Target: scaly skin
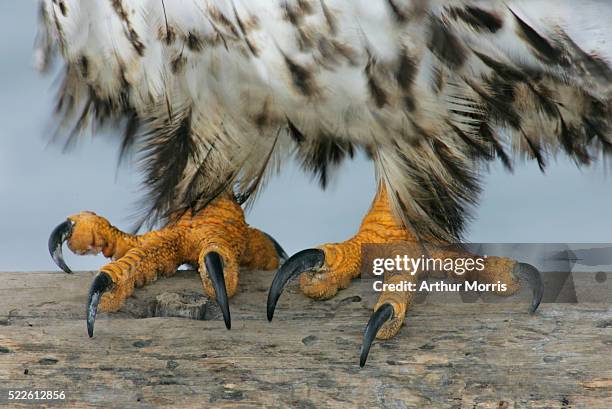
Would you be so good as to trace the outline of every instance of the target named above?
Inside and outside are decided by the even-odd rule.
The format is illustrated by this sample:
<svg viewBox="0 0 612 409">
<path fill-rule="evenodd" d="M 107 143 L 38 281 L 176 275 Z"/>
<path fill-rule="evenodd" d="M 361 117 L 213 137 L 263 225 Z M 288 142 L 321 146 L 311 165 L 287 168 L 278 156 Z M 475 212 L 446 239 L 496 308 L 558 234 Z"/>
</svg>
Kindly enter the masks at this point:
<svg viewBox="0 0 612 409">
<path fill-rule="evenodd" d="M 99 273 L 105 273 L 109 275 L 113 283 L 111 290 L 104 293 L 100 301 L 100 308 L 104 311 L 118 311 L 125 300 L 136 288 L 154 281 L 160 276 L 168 277 L 173 275 L 181 264 L 187 263 L 199 267 L 200 275 L 205 293 L 214 300 L 216 295 L 202 258 L 211 251 L 217 252 L 223 260 L 225 281 L 228 298 L 236 294 L 240 266 L 250 269 L 271 270 L 278 268 L 279 260 L 273 243 L 264 233 L 246 224 L 242 208 L 238 205 L 231 195 L 226 194 L 216 200 L 197 214 L 185 214 L 175 223 L 170 224 L 161 229 L 140 235 L 131 235 L 123 232 L 113 226 L 105 219 L 91 212 L 82 212 L 67 218 L 75 224 L 67 243 L 70 249 L 77 254 L 96 254 L 101 252 L 114 260 L 101 268 Z"/>
<path fill-rule="evenodd" d="M 362 244 L 418 243 L 415 235 L 404 227 L 393 215 L 385 187 L 380 187 L 370 209 L 364 218 L 357 234 L 343 243 L 325 244 L 319 247 L 325 253 L 325 263 L 318 271 L 302 273 L 300 277 L 300 286 L 305 295 L 313 299 L 322 300 L 331 298 L 341 289 L 347 288 L 353 278 L 360 276 L 361 254 Z M 485 260 L 485 268 L 483 272 L 476 271 L 459 276 L 449 273 L 449 277 L 484 283 L 495 283 L 499 281 L 507 285 L 507 290 L 497 294 L 507 296 L 516 292 L 520 287 L 520 281 L 512 274 L 517 261 L 505 258 L 489 257 Z M 383 304 L 390 304 L 394 311 L 393 318 L 386 322 L 377 334 L 377 339 L 391 339 L 400 329 L 413 296 L 413 292 L 383 291 L 374 307 L 375 312 Z M 438 245 L 426 245 L 430 257 L 444 259 L 450 257 L 478 257 L 470 254 L 453 252 L 445 248 L 442 242 Z M 398 273 L 386 277 L 385 283 L 398 283 L 402 281 L 416 281 L 426 277 Z M 419 257 L 421 252 L 408 256 Z"/>
</svg>

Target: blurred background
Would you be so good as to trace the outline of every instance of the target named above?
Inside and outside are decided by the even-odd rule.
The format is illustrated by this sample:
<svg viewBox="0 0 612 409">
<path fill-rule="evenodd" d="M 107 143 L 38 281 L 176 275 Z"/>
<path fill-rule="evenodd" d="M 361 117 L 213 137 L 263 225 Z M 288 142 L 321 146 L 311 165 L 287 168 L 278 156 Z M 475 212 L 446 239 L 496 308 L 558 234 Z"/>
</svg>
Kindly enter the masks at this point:
<svg viewBox="0 0 612 409">
<path fill-rule="evenodd" d="M 37 1 L 0 1 L 0 215 L 0 271 L 57 270 L 47 251 L 47 238 L 52 229 L 69 215 L 82 210 L 91 210 L 107 218 L 119 228 L 128 229 L 133 223 L 129 216 L 134 214 L 136 201 L 140 198 L 138 173 L 135 166 L 117 169 L 117 145 L 102 137 L 85 139 L 72 153 L 62 154 L 62 145 L 48 145 L 52 130 L 51 115 L 55 92 L 53 75 L 42 77 L 33 69 L 32 50 L 36 29 Z M 540 173 L 535 163 L 525 163 L 510 174 L 499 166 L 493 167 L 486 179 L 481 203 L 470 226 L 467 240 L 473 242 L 541 242 L 612 242 L 612 183 L 601 163 L 592 168 L 580 170 L 564 158 L 549 164 L 546 176 Z M 372 200 L 375 190 L 372 165 L 362 157 L 346 164 L 325 193 L 293 164 L 289 164 L 279 176 L 273 179 L 247 216 L 247 222 L 273 235 L 290 254 L 307 247 L 348 238 L 356 231 Z M 95 270 L 105 263 L 104 257 L 78 257 L 65 250 L 66 262 L 75 270 Z"/>
</svg>

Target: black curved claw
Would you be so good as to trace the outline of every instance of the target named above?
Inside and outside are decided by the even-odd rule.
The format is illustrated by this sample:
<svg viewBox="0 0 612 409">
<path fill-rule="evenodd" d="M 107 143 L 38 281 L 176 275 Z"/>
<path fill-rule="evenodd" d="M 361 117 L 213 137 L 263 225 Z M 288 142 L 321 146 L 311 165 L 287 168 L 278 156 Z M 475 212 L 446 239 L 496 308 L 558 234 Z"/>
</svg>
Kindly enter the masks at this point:
<svg viewBox="0 0 612 409">
<path fill-rule="evenodd" d="M 71 269 L 66 264 L 63 257 L 62 246 L 65 241 L 69 238 L 72 233 L 74 224 L 71 220 L 66 220 L 53 229 L 48 241 L 48 247 L 50 255 L 58 267 L 67 273 L 72 273 Z"/>
<path fill-rule="evenodd" d="M 532 289 L 533 293 L 532 304 L 530 310 L 531 314 L 535 313 L 542 299 L 544 291 L 544 288 L 540 272 L 532 265 L 525 263 L 517 263 L 514 268 L 513 274 L 521 279 L 521 281 L 526 281 Z"/>
<path fill-rule="evenodd" d="M 316 270 L 322 267 L 325 261 L 325 255 L 323 251 L 319 249 L 306 249 L 295 254 L 286 261 L 277 272 L 273 280 L 268 294 L 267 305 L 267 317 L 270 322 L 272 320 L 277 302 L 283 290 L 289 281 L 303 272 Z"/>
<path fill-rule="evenodd" d="M 89 291 L 86 313 L 87 321 L 87 329 L 89 337 L 93 337 L 94 327 L 98 305 L 102 294 L 110 289 L 113 284 L 111 277 L 107 273 L 101 272 L 94 279 Z"/>
<path fill-rule="evenodd" d="M 226 328 L 231 330 L 231 319 L 228 298 L 225 284 L 222 259 L 218 253 L 214 252 L 210 252 L 205 255 L 204 260 L 207 272 L 209 277 L 212 282 L 216 296 L 216 300 L 222 311 L 223 316 Z"/>
<path fill-rule="evenodd" d="M 280 244 L 270 235 L 264 232 L 263 233 L 273 244 L 278 257 L 279 257 L 281 263 L 285 262 L 288 258 L 287 254 Z"/>
<path fill-rule="evenodd" d="M 364 367 L 370 350 L 371 345 L 382 325 L 393 317 L 394 310 L 391 304 L 385 303 L 378 308 L 372 315 L 365 329 L 360 355 L 360 367 Z"/>
</svg>

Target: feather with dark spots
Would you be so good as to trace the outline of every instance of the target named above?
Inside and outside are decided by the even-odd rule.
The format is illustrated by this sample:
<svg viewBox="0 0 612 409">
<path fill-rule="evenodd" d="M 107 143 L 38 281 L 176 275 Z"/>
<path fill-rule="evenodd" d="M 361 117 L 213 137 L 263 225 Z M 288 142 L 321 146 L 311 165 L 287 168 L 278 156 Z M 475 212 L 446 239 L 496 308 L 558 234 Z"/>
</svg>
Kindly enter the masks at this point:
<svg viewBox="0 0 612 409">
<path fill-rule="evenodd" d="M 366 156 L 369 160 L 374 160 L 375 154 L 375 149 L 374 147 L 370 145 L 365 145 L 367 146 L 363 146 L 363 150 Z"/>
<path fill-rule="evenodd" d="M 255 57 L 259 56 L 259 51 L 248 37 L 247 28 L 245 24 L 238 14 L 237 10 L 236 9 L 234 5 L 233 9 L 235 17 L 236 20 L 241 33 L 246 44 L 250 51 Z"/>
<path fill-rule="evenodd" d="M 494 76 L 491 80 L 485 81 L 491 93 L 493 99 L 499 101 L 503 101 L 504 104 L 512 104 L 516 99 L 516 95 L 515 86 L 518 84 L 515 82 L 506 81 L 498 77 Z"/>
<path fill-rule="evenodd" d="M 170 45 L 175 41 L 176 33 L 174 29 L 170 27 L 167 16 L 165 4 L 165 0 L 161 0 L 162 8 L 164 16 L 164 25 L 165 31 L 160 30 L 159 35 L 159 39 L 165 39 L 166 45 Z"/>
<path fill-rule="evenodd" d="M 216 156 L 218 152 L 214 144 L 207 150 L 207 152 L 202 159 L 194 155 L 194 161 L 199 161 L 196 172 L 192 176 L 186 189 L 182 197 L 174 203 L 178 204 L 172 211 L 175 219 L 190 211 L 192 215 L 197 213 L 203 209 L 229 189 L 236 179 L 236 172 L 228 172 L 220 176 L 217 171 L 212 171 L 210 168 L 211 157 Z M 206 185 L 206 189 L 201 187 Z"/>
<path fill-rule="evenodd" d="M 405 91 L 409 91 L 413 84 L 417 73 L 418 67 L 415 61 L 404 51 L 402 51 L 399 57 L 398 66 L 396 73 L 396 79 L 401 88 Z"/>
<path fill-rule="evenodd" d="M 134 28 L 131 22 L 127 11 L 122 1 L 123 0 L 110 0 L 114 10 L 117 15 L 123 23 L 124 27 L 124 31 L 127 37 L 135 51 L 142 57 L 144 55 L 145 47 L 138 34 Z"/>
<path fill-rule="evenodd" d="M 478 188 L 477 180 L 474 176 L 472 171 L 462 166 L 461 161 L 456 158 L 452 153 L 449 147 L 440 140 L 436 138 L 432 141 L 432 146 L 436 155 L 447 171 L 450 175 L 452 179 L 461 185 L 466 187 L 469 192 Z"/>
<path fill-rule="evenodd" d="M 330 169 L 337 166 L 347 157 L 352 159 L 354 155 L 354 148 L 352 143 L 324 133 L 324 134 L 313 140 L 308 144 L 299 145 L 298 149 L 298 153 L 302 160 L 302 166 L 307 170 L 313 172 L 318 179 L 319 183 L 322 188 L 326 188 L 329 180 Z"/>
<path fill-rule="evenodd" d="M 235 5 L 233 5 L 233 10 L 235 18 L 241 33 L 242 33 L 243 37 L 247 35 L 245 25 L 241 18 L 240 17 L 235 7 Z"/>
<path fill-rule="evenodd" d="M 433 75 L 432 88 L 435 93 L 438 94 L 441 92 L 444 86 L 445 80 L 445 74 L 443 68 L 438 66 L 435 66 L 431 69 L 433 69 Z"/>
<path fill-rule="evenodd" d="M 568 126 L 565 120 L 560 116 L 561 129 L 560 136 L 560 140 L 564 149 L 567 154 L 575 159 L 578 164 L 588 165 L 591 161 L 591 157 L 586 150 L 584 145 L 580 143 L 581 138 L 578 130 L 572 126 Z"/>
<path fill-rule="evenodd" d="M 325 0 L 320 0 L 321 8 L 327 24 L 329 32 L 333 35 L 336 35 L 338 30 L 336 17 L 332 14 L 331 10 L 330 10 L 325 2 Z"/>
<path fill-rule="evenodd" d="M 249 50 L 254 57 L 258 57 L 260 53 L 259 49 L 257 48 L 249 38 L 245 37 L 245 43 L 246 43 Z"/>
<path fill-rule="evenodd" d="M 515 81 L 525 82 L 529 80 L 525 72 L 517 69 L 499 61 L 495 60 L 491 57 L 483 53 L 478 52 L 474 50 L 474 54 L 486 65 L 494 71 L 499 76 L 506 80 Z"/>
<path fill-rule="evenodd" d="M 415 182 L 425 187 L 428 199 L 417 199 L 416 201 L 419 205 L 434 222 L 435 226 L 443 226 L 444 231 L 431 231 L 433 235 L 441 239 L 444 237 L 448 238 L 452 237 L 459 238 L 464 234 L 466 220 L 469 219 L 469 205 L 471 205 L 478 199 L 480 188 L 474 181 L 477 187 L 470 190 L 466 187 L 458 191 L 452 191 L 448 181 L 438 178 L 432 173 L 426 176 L 422 173 L 415 177 Z M 426 222 L 414 221 L 420 231 L 427 231 Z"/>
<path fill-rule="evenodd" d="M 486 121 L 481 121 L 479 129 L 479 134 L 482 138 L 490 143 L 497 156 L 501 161 L 505 168 L 512 172 L 513 169 L 512 162 L 510 158 L 505 151 L 503 147 L 492 128 Z"/>
<path fill-rule="evenodd" d="M 491 33 L 495 33 L 503 27 L 503 20 L 496 15 L 480 8 L 471 6 L 466 6 L 465 8 L 457 7 L 450 7 L 449 10 L 450 16 L 456 20 L 460 19 L 469 25 L 477 31 L 487 31 Z"/>
<path fill-rule="evenodd" d="M 351 66 L 355 66 L 359 65 L 358 55 L 357 51 L 347 44 L 344 44 L 336 40 L 331 40 L 331 42 L 338 53 L 344 57 L 348 61 Z"/>
<path fill-rule="evenodd" d="M 141 125 L 141 121 L 137 113 L 134 111 L 129 115 L 126 126 L 124 131 L 119 153 L 118 161 L 118 165 L 120 165 L 127 162 L 127 159 L 134 148 Z"/>
<path fill-rule="evenodd" d="M 68 13 L 68 11 L 65 2 L 62 0 L 60 0 L 58 3 L 58 5 L 60 9 L 61 14 L 65 17 L 67 17 Z"/>
<path fill-rule="evenodd" d="M 304 15 L 310 15 L 314 13 L 314 8 L 312 4 L 311 3 L 312 0 L 297 0 L 297 4 L 300 9 Z"/>
<path fill-rule="evenodd" d="M 297 63 L 287 56 L 288 55 L 283 54 L 285 62 L 290 73 L 291 74 L 292 82 L 295 87 L 302 95 L 307 96 L 312 96 L 317 93 L 317 89 L 314 78 L 313 73 L 304 67 Z"/>
<path fill-rule="evenodd" d="M 403 99 L 404 105 L 407 111 L 411 113 L 415 111 L 416 109 L 416 101 L 413 95 L 409 94 L 405 95 Z"/>
<path fill-rule="evenodd" d="M 586 135 L 591 135 L 591 138 L 596 137 L 601 142 L 604 147 L 608 148 L 612 147 L 612 116 L 610 112 L 612 107 L 594 99 L 590 99 L 590 108 L 588 113 L 588 117 L 583 117 Z"/>
<path fill-rule="evenodd" d="M 368 88 L 370 95 L 374 102 L 377 108 L 382 108 L 388 104 L 388 96 L 385 90 L 381 86 L 378 81 L 374 73 L 373 66 L 375 63 L 374 57 L 370 57 L 366 66 L 364 69 L 364 72 L 367 79 Z"/>
<path fill-rule="evenodd" d="M 287 119 L 287 124 L 290 136 L 291 136 L 294 141 L 298 144 L 304 143 L 305 139 L 306 139 L 304 135 L 295 125 L 288 117 Z"/>
<path fill-rule="evenodd" d="M 521 123 L 521 117 L 512 105 L 514 97 L 512 93 L 512 86 L 506 82 L 500 81 L 499 76 L 488 83 L 488 87 L 489 91 L 485 91 L 479 84 L 469 80 L 465 81 L 472 90 L 478 94 L 485 104 L 486 114 L 504 123 L 505 122 L 514 129 L 520 129 Z M 509 95 L 511 98 L 507 99 Z"/>
<path fill-rule="evenodd" d="M 590 55 L 582 51 L 581 57 L 581 61 L 585 66 L 587 71 L 596 78 L 600 78 L 608 82 L 612 82 L 612 67 L 605 60 L 600 57 L 596 55 Z"/>
<path fill-rule="evenodd" d="M 170 213 L 176 210 L 174 206 L 177 194 L 177 187 L 183 179 L 185 170 L 189 162 L 199 163 L 196 156 L 198 151 L 197 144 L 192 135 L 191 122 L 191 110 L 187 109 L 177 114 L 172 120 L 168 119 L 164 121 L 163 125 L 150 130 L 144 137 L 142 155 L 142 165 L 146 176 L 145 181 L 148 188 L 148 202 L 152 204 L 145 213 L 138 226 L 141 226 L 146 220 L 150 222 L 168 217 Z"/>
<path fill-rule="evenodd" d="M 79 60 L 79 66 L 81 74 L 83 78 L 88 78 L 89 70 L 89 62 L 88 58 L 84 55 L 82 55 Z"/>
<path fill-rule="evenodd" d="M 270 113 L 270 99 L 266 99 L 259 113 L 254 116 L 253 121 L 257 128 L 261 130 L 269 124 L 271 120 Z"/>
<path fill-rule="evenodd" d="M 552 45 L 547 39 L 543 37 L 535 30 L 519 17 L 514 11 L 510 10 L 514 17 L 518 25 L 517 29 L 517 33 L 546 63 L 553 64 L 562 64 L 562 51 Z"/>
<path fill-rule="evenodd" d="M 463 66 L 467 59 L 467 51 L 457 36 L 452 32 L 450 27 L 445 24 L 437 17 L 430 17 L 430 30 L 428 43 L 428 47 L 437 57 L 448 65 L 452 69 L 457 69 Z"/>
<path fill-rule="evenodd" d="M 192 31 L 190 31 L 187 36 L 186 38 L 186 42 L 187 46 L 191 51 L 195 52 L 199 52 L 203 49 L 204 45 L 204 40 L 201 36 L 197 34 Z"/>
<path fill-rule="evenodd" d="M 529 154 L 537 161 L 540 171 L 543 172 L 545 171 L 546 163 L 543 155 L 541 146 L 538 145 L 527 136 L 523 130 L 520 130 L 522 137 L 523 135 L 523 140 L 527 143 L 528 149 Z"/>
<path fill-rule="evenodd" d="M 396 4 L 395 0 L 386 0 L 387 3 L 395 19 L 398 23 L 404 23 L 408 20 L 408 16 L 405 12 L 405 11 L 400 8 L 401 7 Z"/>
<path fill-rule="evenodd" d="M 329 69 L 333 69 L 332 67 L 340 64 L 339 57 L 341 57 L 338 53 L 333 44 L 328 38 L 321 36 L 318 40 L 317 44 L 317 48 L 322 58 L 321 64 L 325 66 Z"/>
<path fill-rule="evenodd" d="M 129 97 L 130 87 L 123 76 L 119 78 L 122 83 L 121 92 L 113 97 L 101 97 L 93 86 L 82 87 L 82 100 L 77 104 L 75 97 L 75 78 L 81 77 L 83 68 L 80 57 L 76 64 L 66 66 L 62 82 L 59 89 L 55 110 L 56 115 L 64 120 L 66 125 L 70 124 L 64 142 L 64 151 L 69 151 L 73 146 L 77 138 L 87 126 L 94 125 L 98 128 L 102 128 L 107 125 L 120 128 L 125 124 L 121 120 L 130 116 L 133 111 L 129 104 Z M 54 139 L 58 138 L 61 128 L 57 128 Z"/>
<path fill-rule="evenodd" d="M 470 148 L 470 152 L 473 157 L 482 158 L 487 160 L 491 160 L 493 158 L 492 151 L 490 147 L 481 135 L 471 135 L 463 131 L 458 127 L 450 122 L 449 125 L 456 135 Z"/>
<path fill-rule="evenodd" d="M 141 42 L 137 33 L 134 29 L 130 29 L 128 32 L 128 37 L 132 45 L 135 50 L 141 57 L 144 55 L 145 47 L 143 43 Z"/>
<path fill-rule="evenodd" d="M 185 65 L 187 61 L 186 57 L 181 53 L 172 59 L 170 64 L 172 73 L 177 74 L 181 72 Z"/>
<path fill-rule="evenodd" d="M 165 26 L 160 26 L 158 32 L 158 39 L 168 46 L 173 44 L 176 39 L 176 29 L 171 26 L 167 25 Z"/>
<path fill-rule="evenodd" d="M 432 148 L 442 155 L 433 157 L 434 162 L 424 164 L 420 167 L 407 157 L 402 157 L 404 166 L 411 176 L 411 180 L 418 185 L 421 192 L 413 198 L 414 202 L 431 221 L 420 217 L 407 220 L 419 235 L 424 234 L 432 237 L 446 240 L 460 238 L 465 228 L 465 222 L 469 217 L 469 209 L 477 201 L 481 188 L 476 174 L 463 164 L 459 163 L 455 157 L 440 144 Z M 442 178 L 433 169 L 442 165 L 448 171 L 451 178 Z M 402 197 L 398 194 L 398 202 L 404 214 L 408 213 L 406 206 L 403 202 Z"/>
<path fill-rule="evenodd" d="M 556 117 L 558 113 L 558 109 L 548 89 L 538 85 L 538 77 L 532 75 L 526 70 L 521 71 L 508 65 L 495 60 L 490 57 L 478 52 L 474 52 L 481 60 L 500 77 L 490 81 L 490 87 L 495 90 L 497 96 L 511 102 L 515 97 L 512 83 L 517 84 L 525 84 L 533 93 L 536 98 L 533 102 L 538 102 L 542 111 L 550 117 Z"/>
<path fill-rule="evenodd" d="M 555 100 L 551 90 L 545 86 L 541 84 L 535 83 L 525 83 L 528 85 L 535 96 L 536 97 L 534 102 L 538 103 L 541 112 L 545 114 L 550 118 L 556 118 L 560 113 L 559 108 Z"/>
<path fill-rule="evenodd" d="M 235 194 L 237 202 L 242 205 L 248 202 L 248 205 L 252 204 L 259 190 L 266 175 L 266 172 L 269 168 L 269 164 L 270 162 L 278 142 L 278 134 L 277 132 L 274 142 L 260 168 L 255 177 L 251 179 L 245 187 L 237 186 Z"/>
<path fill-rule="evenodd" d="M 297 8 L 293 7 L 286 1 L 281 4 L 281 8 L 283 9 L 285 17 L 292 25 L 298 27 L 301 23 L 303 18 L 303 14 Z"/>
<path fill-rule="evenodd" d="M 60 51 L 64 52 L 66 47 L 66 42 L 64 30 L 55 10 L 56 9 L 52 9 L 53 15 L 53 23 L 57 32 L 58 38 L 57 38 Z"/>
<path fill-rule="evenodd" d="M 309 30 L 305 30 L 300 27 L 296 28 L 298 41 L 298 47 L 301 52 L 308 52 L 314 47 L 315 43 L 315 39 L 316 35 L 313 35 L 313 32 Z"/>
<path fill-rule="evenodd" d="M 601 145 L 604 153 L 608 154 L 612 154 L 612 142 L 609 137 L 606 137 L 606 134 L 610 131 L 608 126 L 603 120 L 597 119 L 592 119 L 584 117 L 582 119 L 587 137 L 590 140 L 597 138 Z"/>
<path fill-rule="evenodd" d="M 211 6 L 209 9 L 209 14 L 211 19 L 231 32 L 232 36 L 239 37 L 239 31 L 235 26 L 217 7 Z"/>
<path fill-rule="evenodd" d="M 595 78 L 606 83 L 612 82 L 612 65 L 611 65 L 599 56 L 594 54 L 593 55 L 586 52 L 571 39 L 566 33 L 563 32 L 559 35 L 562 37 L 563 41 L 572 51 L 572 62 L 574 66 L 582 69 Z"/>
</svg>

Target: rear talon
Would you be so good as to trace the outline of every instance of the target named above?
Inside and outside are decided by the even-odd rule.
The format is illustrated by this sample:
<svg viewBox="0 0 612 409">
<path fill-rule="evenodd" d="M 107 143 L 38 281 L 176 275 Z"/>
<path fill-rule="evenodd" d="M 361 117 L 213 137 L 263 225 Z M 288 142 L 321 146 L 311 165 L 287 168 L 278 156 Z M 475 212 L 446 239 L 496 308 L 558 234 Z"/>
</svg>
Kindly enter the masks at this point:
<svg viewBox="0 0 612 409">
<path fill-rule="evenodd" d="M 51 256 L 56 265 L 65 272 L 71 274 L 72 272 L 65 262 L 63 256 L 63 251 L 62 246 L 71 236 L 74 226 L 74 222 L 68 219 L 53 229 L 48 241 L 48 248 Z"/>
<path fill-rule="evenodd" d="M 364 367 L 367 360 L 372 343 L 379 331 L 386 322 L 394 318 L 394 309 L 391 304 L 385 303 L 378 308 L 371 316 L 365 329 L 360 354 L 360 367 Z"/>
<path fill-rule="evenodd" d="M 273 244 L 274 248 L 279 260 L 279 265 L 284 263 L 288 258 L 288 255 L 281 245 L 279 244 L 277 240 L 273 238 L 270 234 L 263 232 L 262 232 Z"/>
<path fill-rule="evenodd" d="M 315 271 L 321 268 L 325 263 L 325 253 L 319 249 L 306 249 L 295 254 L 286 261 L 277 272 L 270 287 L 267 302 L 267 315 L 268 321 L 272 321 L 274 313 L 278 300 L 284 289 L 290 280 L 298 276 L 304 272 Z"/>
<path fill-rule="evenodd" d="M 88 334 L 90 338 L 93 337 L 94 327 L 98 306 L 101 296 L 113 286 L 113 282 L 110 276 L 107 273 L 101 272 L 94 278 L 88 294 L 88 299 L 86 311 L 87 327 Z"/>
<path fill-rule="evenodd" d="M 530 314 L 534 314 L 540 304 L 543 296 L 544 290 L 541 274 L 538 269 L 531 265 L 526 263 L 516 263 L 512 273 L 516 277 L 518 277 L 521 281 L 526 282 L 532 289 L 533 296 L 530 310 Z"/>
</svg>

